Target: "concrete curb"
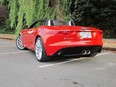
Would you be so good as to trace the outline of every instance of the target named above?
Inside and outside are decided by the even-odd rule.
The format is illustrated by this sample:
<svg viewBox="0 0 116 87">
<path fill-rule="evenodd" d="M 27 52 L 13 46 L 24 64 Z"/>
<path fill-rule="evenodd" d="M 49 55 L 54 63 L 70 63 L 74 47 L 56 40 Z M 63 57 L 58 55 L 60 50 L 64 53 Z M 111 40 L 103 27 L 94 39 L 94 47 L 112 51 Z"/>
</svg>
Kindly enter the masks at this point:
<svg viewBox="0 0 116 87">
<path fill-rule="evenodd" d="M 1 39 L 14 40 L 15 39 L 15 35 L 13 34 L 0 34 L 0 39 Z"/>
<path fill-rule="evenodd" d="M 103 49 L 108 50 L 116 51 L 116 39 L 103 39 Z"/>
</svg>

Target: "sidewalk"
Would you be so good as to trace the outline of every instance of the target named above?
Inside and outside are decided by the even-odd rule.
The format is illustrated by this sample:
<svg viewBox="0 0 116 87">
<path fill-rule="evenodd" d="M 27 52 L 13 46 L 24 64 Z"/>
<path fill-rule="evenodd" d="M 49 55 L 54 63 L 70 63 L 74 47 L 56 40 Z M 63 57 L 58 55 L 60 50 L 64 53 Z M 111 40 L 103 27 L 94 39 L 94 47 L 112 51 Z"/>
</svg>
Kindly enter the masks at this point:
<svg viewBox="0 0 116 87">
<path fill-rule="evenodd" d="M 103 39 L 103 47 L 104 49 L 108 49 L 111 50 L 109 49 L 116 51 L 116 39 Z"/>
<path fill-rule="evenodd" d="M 0 34 L 0 39 L 3 39 L 14 40 L 15 36 L 14 34 Z"/>
<path fill-rule="evenodd" d="M 116 39 L 103 39 L 103 49 L 116 51 Z M 10 34 L 0 34 L 0 39 L 3 39 L 14 40 L 15 36 L 16 35 Z"/>
</svg>

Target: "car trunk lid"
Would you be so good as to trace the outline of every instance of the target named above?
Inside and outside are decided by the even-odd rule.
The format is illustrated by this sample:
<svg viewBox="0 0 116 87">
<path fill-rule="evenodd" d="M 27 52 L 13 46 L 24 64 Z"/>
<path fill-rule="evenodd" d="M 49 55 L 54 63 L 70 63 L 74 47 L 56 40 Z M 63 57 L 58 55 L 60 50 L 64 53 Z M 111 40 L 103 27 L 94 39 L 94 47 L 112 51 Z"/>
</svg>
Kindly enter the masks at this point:
<svg viewBox="0 0 116 87">
<path fill-rule="evenodd" d="M 60 26 L 55 29 L 59 31 L 59 35 L 60 33 L 64 34 L 68 39 L 68 37 L 78 40 L 76 39 L 81 40 L 91 40 L 95 39 L 93 40 L 98 39 L 102 39 L 102 31 L 98 29 L 92 27 L 88 27 L 76 26 Z"/>
</svg>

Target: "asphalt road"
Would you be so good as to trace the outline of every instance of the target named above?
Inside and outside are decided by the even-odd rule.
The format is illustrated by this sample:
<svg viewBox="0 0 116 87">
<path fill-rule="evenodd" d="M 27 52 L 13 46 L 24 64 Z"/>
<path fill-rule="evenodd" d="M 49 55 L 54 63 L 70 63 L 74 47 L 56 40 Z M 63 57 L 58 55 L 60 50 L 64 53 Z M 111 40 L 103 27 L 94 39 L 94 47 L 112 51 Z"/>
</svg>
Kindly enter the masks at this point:
<svg viewBox="0 0 116 87">
<path fill-rule="evenodd" d="M 22 51 L 17 49 L 15 46 L 15 45 L 14 41 L 2 40 L 0 38 L 0 87 L 116 87 L 116 54 L 109 52 L 103 52 L 99 54 L 95 57 L 85 58 L 86 57 L 78 58 L 63 58 L 55 59 L 51 61 L 42 63 L 37 61 L 35 58 L 34 52 L 27 50 Z"/>
</svg>

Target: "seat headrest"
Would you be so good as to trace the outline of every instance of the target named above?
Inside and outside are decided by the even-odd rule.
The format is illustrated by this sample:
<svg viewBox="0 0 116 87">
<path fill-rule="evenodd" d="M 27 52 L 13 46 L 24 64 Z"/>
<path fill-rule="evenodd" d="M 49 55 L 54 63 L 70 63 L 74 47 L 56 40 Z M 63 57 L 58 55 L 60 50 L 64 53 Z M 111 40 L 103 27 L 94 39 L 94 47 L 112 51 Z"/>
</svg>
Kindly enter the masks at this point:
<svg viewBox="0 0 116 87">
<path fill-rule="evenodd" d="M 54 26 L 54 24 L 53 20 L 47 20 L 45 24 L 45 25 L 50 26 Z"/>
<path fill-rule="evenodd" d="M 68 22 L 68 25 L 71 26 L 75 26 L 74 20 L 73 22 L 72 20 Z"/>
</svg>

